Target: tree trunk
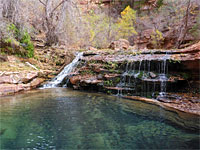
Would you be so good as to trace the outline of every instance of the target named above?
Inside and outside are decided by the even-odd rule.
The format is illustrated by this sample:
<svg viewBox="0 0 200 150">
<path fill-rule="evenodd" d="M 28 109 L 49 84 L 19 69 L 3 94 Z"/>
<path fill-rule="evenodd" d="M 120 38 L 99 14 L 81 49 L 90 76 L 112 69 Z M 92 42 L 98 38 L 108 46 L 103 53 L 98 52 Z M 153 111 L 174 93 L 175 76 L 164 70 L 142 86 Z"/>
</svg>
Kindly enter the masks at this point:
<svg viewBox="0 0 200 150">
<path fill-rule="evenodd" d="M 58 38 L 55 32 L 55 25 L 54 27 L 51 20 L 53 19 L 50 19 L 46 18 L 47 27 L 46 40 L 46 44 L 44 45 L 48 46 L 52 46 L 54 44 L 58 43 Z"/>
<path fill-rule="evenodd" d="M 188 0 L 187 8 L 184 22 L 183 29 L 180 34 L 177 44 L 177 48 L 181 48 L 180 47 L 186 36 L 188 31 L 188 26 L 189 12 L 191 1 L 192 0 Z"/>
</svg>

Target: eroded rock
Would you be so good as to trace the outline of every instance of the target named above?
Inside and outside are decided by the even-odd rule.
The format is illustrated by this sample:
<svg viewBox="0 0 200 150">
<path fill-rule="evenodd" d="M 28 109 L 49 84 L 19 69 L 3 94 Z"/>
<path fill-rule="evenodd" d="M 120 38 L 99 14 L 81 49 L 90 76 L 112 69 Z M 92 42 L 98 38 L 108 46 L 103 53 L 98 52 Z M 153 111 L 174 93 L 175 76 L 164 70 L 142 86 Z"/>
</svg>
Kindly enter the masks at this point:
<svg viewBox="0 0 200 150">
<path fill-rule="evenodd" d="M 32 80 L 38 76 L 38 72 L 2 72 L 0 76 L 0 84 L 15 84 L 26 83 L 30 81 L 31 80 Z"/>
<path fill-rule="evenodd" d="M 130 45 L 128 40 L 124 39 L 118 39 L 120 40 L 111 42 L 110 46 L 108 47 L 114 50 L 124 50 L 122 49 L 127 50 L 128 49 Z"/>
<path fill-rule="evenodd" d="M 122 75 L 118 74 L 105 74 L 104 77 L 105 78 L 109 80 L 110 79 L 117 78 L 115 77 L 120 77 Z"/>
<path fill-rule="evenodd" d="M 42 72 L 32 71 L 27 71 L 23 70 L 25 71 L 12 72 L 8 72 L 4 71 L 5 72 L 0 72 L 0 96 L 3 96 L 16 93 L 22 91 L 29 90 L 35 88 L 41 84 L 46 79 L 39 77 L 41 73 Z"/>
<path fill-rule="evenodd" d="M 70 83 L 74 85 L 75 85 L 81 80 L 81 76 L 74 76 L 70 78 Z"/>
<path fill-rule="evenodd" d="M 35 88 L 41 84 L 44 80 L 43 78 L 37 78 L 35 79 L 29 83 L 25 84 L 21 83 L 22 84 L 0 84 L 0 96 L 3 96 L 16 93 L 22 91 L 30 90 L 31 89 Z"/>
</svg>

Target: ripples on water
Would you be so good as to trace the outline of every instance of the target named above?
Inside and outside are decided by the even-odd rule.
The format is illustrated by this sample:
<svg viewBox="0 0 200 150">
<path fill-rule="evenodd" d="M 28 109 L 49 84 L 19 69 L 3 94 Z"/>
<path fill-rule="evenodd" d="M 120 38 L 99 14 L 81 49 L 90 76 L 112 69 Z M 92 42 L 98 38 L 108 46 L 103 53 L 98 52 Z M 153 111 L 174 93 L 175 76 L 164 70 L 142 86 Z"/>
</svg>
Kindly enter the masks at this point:
<svg viewBox="0 0 200 150">
<path fill-rule="evenodd" d="M 192 132 L 180 128 L 161 117 L 166 113 L 162 112 L 160 116 L 160 107 L 157 113 L 151 105 L 138 102 L 132 103 L 133 108 L 130 108 L 127 100 L 119 99 L 115 97 L 100 95 L 102 94 L 96 94 L 72 91 L 65 89 L 58 88 L 54 89 L 47 89 L 35 91 L 10 97 L 1 98 L 0 123 L 0 143 L 1 149 L 37 149 L 41 150 L 54 149 L 108 149 L 199 149 L 199 136 L 198 132 Z"/>
</svg>

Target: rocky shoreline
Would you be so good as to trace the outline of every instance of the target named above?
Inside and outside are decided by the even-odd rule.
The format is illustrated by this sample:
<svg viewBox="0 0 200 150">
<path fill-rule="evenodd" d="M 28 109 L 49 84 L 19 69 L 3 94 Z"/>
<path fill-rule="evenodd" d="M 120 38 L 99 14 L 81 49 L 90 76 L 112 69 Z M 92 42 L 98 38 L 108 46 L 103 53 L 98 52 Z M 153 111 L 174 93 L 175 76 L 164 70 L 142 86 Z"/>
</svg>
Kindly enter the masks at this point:
<svg viewBox="0 0 200 150">
<path fill-rule="evenodd" d="M 177 110 L 189 114 L 200 116 L 199 81 L 200 44 L 198 42 L 197 44 L 185 49 L 179 50 L 146 50 L 138 51 L 133 49 L 125 50 L 101 50 L 85 51 L 81 60 L 78 66 L 66 79 L 69 79 L 68 86 L 76 90 L 87 90 L 106 93 L 109 94 L 116 94 L 127 99 L 143 101 L 143 102 L 155 104 L 167 109 L 175 111 Z M 10 65 L 12 71 L 8 71 L 11 69 L 5 69 L 0 72 L 0 96 L 4 96 L 16 93 L 22 91 L 30 90 L 36 88 L 49 79 L 51 79 L 56 73 L 56 71 L 50 70 L 37 70 L 37 68 L 32 67 L 21 61 L 16 60 Z M 145 68 L 148 63 L 143 66 L 141 62 L 150 61 L 154 67 L 156 63 L 161 61 L 168 53 L 167 59 L 168 67 L 168 80 L 165 80 L 166 84 L 170 84 L 172 87 L 167 89 L 167 95 L 164 97 L 157 95 L 153 97 L 148 95 L 149 89 L 145 87 L 146 93 L 139 91 L 136 95 L 130 93 L 134 91 L 132 85 L 119 86 L 120 80 L 122 80 L 124 75 L 123 69 L 124 70 L 131 66 L 133 70 L 133 64 L 135 63 L 136 70 L 143 70 L 143 74 L 136 77 L 138 81 L 137 82 L 148 86 L 160 84 L 161 80 L 156 78 L 158 75 L 154 70 L 150 71 L 146 68 L 145 72 Z M 144 76 L 148 70 L 148 78 L 141 78 L 140 76 Z M 59 66 L 57 66 L 57 72 L 60 72 Z M 126 77 L 125 80 L 133 81 L 127 77 Z M 175 69 L 170 70 L 170 66 Z M 127 71 L 124 76 L 128 76 Z M 121 91 L 124 95 L 119 95 Z M 188 86 L 184 88 L 180 86 Z M 138 64 L 140 68 L 137 68 Z M 146 81 L 148 84 L 144 84 Z M 144 90 L 143 86 L 141 90 Z M 176 91 L 171 91 L 172 89 Z"/>
</svg>

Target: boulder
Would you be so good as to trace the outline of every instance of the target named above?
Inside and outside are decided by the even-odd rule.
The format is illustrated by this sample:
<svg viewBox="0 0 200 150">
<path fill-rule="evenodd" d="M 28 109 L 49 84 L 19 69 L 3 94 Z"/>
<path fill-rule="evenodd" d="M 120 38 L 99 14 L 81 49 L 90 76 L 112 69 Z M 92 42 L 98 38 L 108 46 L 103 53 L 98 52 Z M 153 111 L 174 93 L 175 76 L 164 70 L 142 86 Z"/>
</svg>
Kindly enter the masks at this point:
<svg viewBox="0 0 200 150">
<path fill-rule="evenodd" d="M 97 51 L 97 48 L 91 47 L 92 46 L 88 47 L 88 50 L 93 51 Z"/>
<path fill-rule="evenodd" d="M 138 35 L 133 37 L 135 46 L 141 49 L 146 49 L 144 48 L 151 49 L 159 48 L 168 49 L 173 49 L 176 44 L 178 40 L 177 29 L 175 28 L 170 30 L 168 29 L 162 29 L 160 32 L 162 33 L 163 39 L 163 40 L 157 42 L 160 42 L 160 47 L 156 47 L 156 46 L 152 44 L 152 35 L 156 32 L 152 29 L 146 29 L 141 32 L 142 33 Z M 186 43 L 185 44 L 181 44 L 180 47 L 181 49 L 191 45 L 192 44 L 194 44 L 190 41 L 195 41 L 195 39 L 192 35 L 188 34 L 187 34 L 182 43 Z"/>
<path fill-rule="evenodd" d="M 4 95 L 8 95 L 9 94 L 18 92 L 24 89 L 23 88 L 21 85 L 11 84 L 1 84 L 0 89 L 0 96 Z"/>
<path fill-rule="evenodd" d="M 156 74 L 152 73 L 154 72 L 149 72 L 149 76 L 153 79 L 157 77 Z"/>
<path fill-rule="evenodd" d="M 30 83 L 31 84 L 29 84 L 31 89 L 34 88 L 35 88 L 40 85 L 40 84 L 44 82 L 45 79 L 43 78 L 37 78 L 33 79 Z"/>
<path fill-rule="evenodd" d="M 81 77 L 82 76 L 74 76 L 70 78 L 70 83 L 74 85 L 78 83 L 80 81 Z"/>
<path fill-rule="evenodd" d="M 120 39 L 117 41 L 112 41 L 110 45 L 109 44 L 109 48 L 113 49 L 114 50 L 127 50 L 129 48 L 130 44 L 128 40 L 124 39 Z"/>
<path fill-rule="evenodd" d="M 189 53 L 200 52 L 200 40 L 198 43 L 194 44 L 191 46 L 184 49 L 180 50 L 181 53 Z M 200 58 L 200 55 L 198 55 L 199 56 Z"/>
<path fill-rule="evenodd" d="M 150 46 L 148 45 L 151 45 L 151 36 L 153 32 L 153 30 L 152 29 L 148 29 L 143 31 L 141 31 L 143 32 L 139 35 L 135 37 L 134 42 L 134 43 L 136 46 L 137 47 L 141 49 L 144 49 Z"/>
<path fill-rule="evenodd" d="M 0 55 L 0 62 L 4 62 L 8 61 L 8 58 L 6 56 Z"/>
</svg>

